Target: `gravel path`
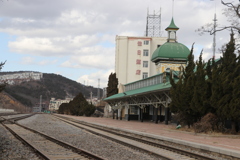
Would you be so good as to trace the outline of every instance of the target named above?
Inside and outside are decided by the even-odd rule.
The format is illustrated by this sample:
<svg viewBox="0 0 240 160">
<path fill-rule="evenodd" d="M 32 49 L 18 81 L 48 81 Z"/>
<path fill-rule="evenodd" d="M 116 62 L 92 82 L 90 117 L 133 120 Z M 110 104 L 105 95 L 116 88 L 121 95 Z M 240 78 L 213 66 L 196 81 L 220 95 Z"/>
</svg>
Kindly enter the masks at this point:
<svg viewBox="0 0 240 160">
<path fill-rule="evenodd" d="M 140 151 L 133 150 L 129 148 L 106 139 L 94 135 L 86 132 L 85 131 L 65 123 L 57 119 L 50 115 L 44 114 L 38 114 L 32 117 L 19 121 L 20 125 L 21 124 L 42 132 L 61 140 L 71 144 L 81 149 L 83 149 L 110 160 L 150 160 L 157 159 L 156 157 L 141 153 Z"/>
<path fill-rule="evenodd" d="M 17 139 L 7 130 L 6 131 L 5 127 L 0 124 L 0 160 L 20 160 L 41 160 L 35 154 L 35 153 L 25 146 Z"/>
</svg>

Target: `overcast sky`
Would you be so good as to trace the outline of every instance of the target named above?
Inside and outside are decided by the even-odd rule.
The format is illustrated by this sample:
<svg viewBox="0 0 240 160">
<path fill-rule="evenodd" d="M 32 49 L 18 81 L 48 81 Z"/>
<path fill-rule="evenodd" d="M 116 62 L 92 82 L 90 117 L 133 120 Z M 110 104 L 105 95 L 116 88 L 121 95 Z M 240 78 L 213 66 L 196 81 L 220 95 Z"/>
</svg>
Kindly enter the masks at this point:
<svg viewBox="0 0 240 160">
<path fill-rule="evenodd" d="M 129 36 L 143 36 L 145 31 L 147 10 L 148 7 L 150 13 L 157 12 L 161 9 L 162 19 L 162 30 L 163 36 L 167 35 L 165 29 L 170 23 L 172 16 L 172 0 L 7 0 L 1 0 L 0 5 L 0 62 L 7 61 L 2 71 L 37 71 L 45 73 L 54 73 L 59 74 L 76 81 L 97 87 L 97 82 L 100 78 L 100 87 L 106 87 L 109 74 L 114 71 L 115 57 L 115 39 L 116 35 Z M 204 50 L 203 58 L 206 60 L 212 56 L 212 41 L 213 37 L 208 34 L 200 36 L 195 30 L 207 23 L 211 23 L 214 17 L 215 7 L 219 25 L 223 25 L 227 23 L 225 16 L 222 13 L 224 7 L 219 0 L 175 0 L 174 9 L 174 16 L 175 24 L 180 28 L 177 34 L 179 42 L 184 44 L 189 47 L 195 42 L 195 48 L 194 55 L 198 58 L 200 50 Z M 228 30 L 217 34 L 216 42 L 218 48 L 229 41 L 229 35 Z M 238 0 L 225 0 L 225 2 L 238 2 Z M 220 58 L 220 53 L 215 56 Z"/>
</svg>

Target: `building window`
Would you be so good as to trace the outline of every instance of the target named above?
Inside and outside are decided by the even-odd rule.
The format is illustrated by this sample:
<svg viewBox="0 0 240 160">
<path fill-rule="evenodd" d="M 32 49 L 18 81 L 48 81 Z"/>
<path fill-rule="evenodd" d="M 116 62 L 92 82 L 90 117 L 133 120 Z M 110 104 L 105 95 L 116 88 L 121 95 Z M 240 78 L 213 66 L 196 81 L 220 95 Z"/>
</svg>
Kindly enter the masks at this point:
<svg viewBox="0 0 240 160">
<path fill-rule="evenodd" d="M 139 59 L 137 59 L 136 62 L 136 64 L 141 64 L 141 60 Z"/>
<path fill-rule="evenodd" d="M 142 78 L 144 78 L 142 79 L 148 78 L 148 73 L 147 72 L 143 72 Z"/>
<path fill-rule="evenodd" d="M 157 49 L 158 48 L 162 45 L 157 45 Z"/>
<path fill-rule="evenodd" d="M 149 41 L 144 41 L 144 45 L 148 45 L 149 43 Z"/>
<path fill-rule="evenodd" d="M 138 41 L 138 46 L 142 46 L 142 42 L 140 41 Z"/>
<path fill-rule="evenodd" d="M 141 71 L 142 70 L 136 70 L 136 75 L 140 75 Z"/>
<path fill-rule="evenodd" d="M 143 61 L 143 68 L 148 68 L 148 61 Z"/>
<path fill-rule="evenodd" d="M 139 55 L 141 55 L 141 50 L 138 50 L 137 53 Z"/>
<path fill-rule="evenodd" d="M 143 50 L 143 56 L 148 56 L 149 51 L 147 50 Z"/>
</svg>

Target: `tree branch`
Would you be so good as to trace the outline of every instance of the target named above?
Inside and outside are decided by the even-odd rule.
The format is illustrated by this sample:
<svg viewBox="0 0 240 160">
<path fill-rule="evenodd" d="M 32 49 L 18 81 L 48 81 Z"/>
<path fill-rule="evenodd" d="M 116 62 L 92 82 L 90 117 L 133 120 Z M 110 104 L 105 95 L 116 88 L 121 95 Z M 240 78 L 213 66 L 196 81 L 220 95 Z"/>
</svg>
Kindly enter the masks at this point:
<svg viewBox="0 0 240 160">
<path fill-rule="evenodd" d="M 230 8 L 234 9 L 234 11 L 235 11 L 237 16 L 240 18 L 240 5 L 235 6 L 231 3 L 226 3 L 222 1 L 224 0 L 221 0 L 221 3 L 226 6 Z"/>
</svg>

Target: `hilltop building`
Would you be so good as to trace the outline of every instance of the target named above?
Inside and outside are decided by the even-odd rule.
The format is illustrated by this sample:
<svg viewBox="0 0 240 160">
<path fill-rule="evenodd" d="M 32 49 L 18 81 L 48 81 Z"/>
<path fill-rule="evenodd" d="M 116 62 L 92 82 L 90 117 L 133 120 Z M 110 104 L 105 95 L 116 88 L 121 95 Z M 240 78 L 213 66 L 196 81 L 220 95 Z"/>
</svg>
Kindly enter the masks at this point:
<svg viewBox="0 0 240 160">
<path fill-rule="evenodd" d="M 170 74 L 170 70 L 173 70 L 173 74 L 174 78 L 178 79 L 178 75 L 179 67 L 181 66 L 185 67 L 187 63 L 187 58 L 191 51 L 183 44 L 177 42 L 176 35 L 178 28 L 175 24 L 172 18 L 170 25 L 166 29 L 168 36 L 164 44 L 157 44 L 156 50 L 150 50 L 149 59 L 153 62 L 148 69 L 148 75 L 153 75 L 149 77 L 143 77 L 142 73 L 141 75 L 143 79 L 140 78 L 136 81 L 130 81 L 137 77 L 133 74 L 131 78 L 126 77 L 130 71 L 135 69 L 134 65 L 136 62 L 131 67 L 126 65 L 123 69 L 126 74 L 121 73 L 117 67 L 116 72 L 120 80 L 120 83 L 124 83 L 124 84 L 119 93 L 104 99 L 107 103 L 111 106 L 112 110 L 117 112 L 117 118 L 129 120 L 151 120 L 156 122 L 161 121 L 159 122 L 165 121 L 166 125 L 170 119 L 171 113 L 169 113 L 169 104 L 171 100 L 169 93 L 171 86 L 169 80 Z M 136 57 L 123 54 L 118 54 L 119 57 L 116 57 L 116 64 L 118 64 L 121 59 L 123 64 L 123 62 L 126 57 L 129 56 L 129 59 Z M 135 43 L 139 41 L 140 44 L 141 40 L 132 40 L 126 44 Z M 125 45 L 125 50 L 129 52 L 128 49 L 128 45 Z M 127 58 L 128 61 L 124 64 L 128 65 L 131 64 Z M 141 48 L 143 49 L 139 51 L 142 51 L 146 48 Z M 134 48 L 138 50 L 137 46 Z M 135 53 L 132 50 L 131 53 Z M 151 39 L 147 40 L 150 41 Z"/>
<path fill-rule="evenodd" d="M 43 77 L 43 73 L 37 72 L 31 72 L 28 71 L 24 72 L 13 72 L 15 73 L 7 72 L 4 73 L 3 71 L 0 75 L 0 82 L 6 82 L 10 85 L 17 84 L 15 83 L 27 82 L 31 80 L 41 80 Z"/>
<path fill-rule="evenodd" d="M 71 98 L 67 98 L 63 100 L 59 99 L 51 98 L 49 105 L 49 110 L 52 111 L 57 111 L 58 110 L 60 105 L 63 103 L 69 103 L 72 99 Z"/>
</svg>

